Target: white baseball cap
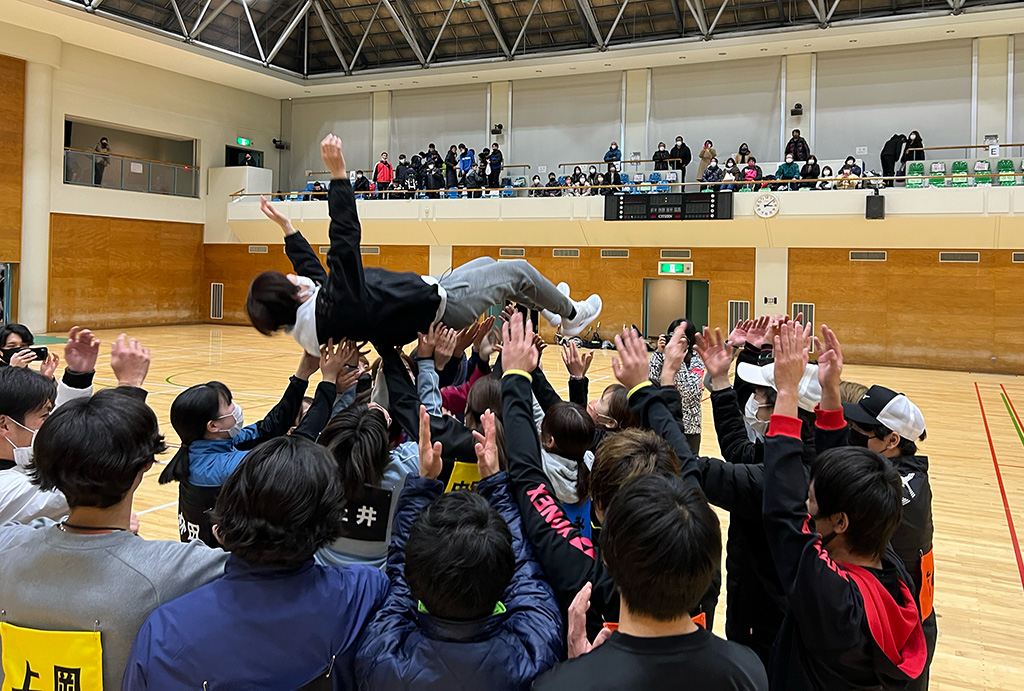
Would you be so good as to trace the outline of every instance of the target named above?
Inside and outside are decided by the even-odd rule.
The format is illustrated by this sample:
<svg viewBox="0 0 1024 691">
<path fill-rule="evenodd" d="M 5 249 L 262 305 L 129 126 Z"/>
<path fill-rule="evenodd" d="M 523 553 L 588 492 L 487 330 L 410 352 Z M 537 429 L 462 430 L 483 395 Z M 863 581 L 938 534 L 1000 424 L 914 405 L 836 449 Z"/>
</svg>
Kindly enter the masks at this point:
<svg viewBox="0 0 1024 691">
<path fill-rule="evenodd" d="M 921 410 L 903 394 L 877 385 L 869 388 L 858 403 L 843 403 L 844 415 L 847 420 L 856 423 L 862 427 L 871 427 L 879 424 L 898 433 L 901 437 L 913 441 L 919 441 L 926 428 Z"/>
<path fill-rule="evenodd" d="M 808 364 L 798 386 L 798 406 L 802 409 L 812 412 L 820 402 L 822 394 L 817 375 L 817 364 Z M 776 390 L 774 374 L 774 362 L 760 367 L 750 363 L 738 363 L 737 368 L 737 375 L 745 381 L 755 386 L 771 388 Z"/>
</svg>

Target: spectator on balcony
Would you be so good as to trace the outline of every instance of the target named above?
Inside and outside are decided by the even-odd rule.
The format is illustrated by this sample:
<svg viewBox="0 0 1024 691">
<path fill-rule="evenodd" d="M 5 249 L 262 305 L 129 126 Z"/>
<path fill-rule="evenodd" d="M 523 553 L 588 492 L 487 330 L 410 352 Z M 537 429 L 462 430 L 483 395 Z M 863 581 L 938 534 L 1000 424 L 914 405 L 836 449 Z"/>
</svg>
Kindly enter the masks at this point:
<svg viewBox="0 0 1024 691">
<path fill-rule="evenodd" d="M 838 176 L 838 179 L 835 184 L 836 189 L 849 190 L 857 189 L 859 185 L 859 174 L 854 172 L 854 166 L 847 162 Z"/>
<path fill-rule="evenodd" d="M 541 180 L 540 175 L 534 175 L 532 181 L 532 185 L 529 192 L 529 197 L 542 197 L 547 196 L 546 189 Z"/>
<path fill-rule="evenodd" d="M 848 156 L 845 162 L 844 167 L 849 167 L 853 175 L 854 175 L 859 177 L 862 173 L 861 167 L 857 165 L 857 162 L 854 156 Z"/>
<path fill-rule="evenodd" d="M 375 166 L 373 176 L 373 182 L 375 183 L 378 193 L 388 190 L 391 186 L 394 179 L 394 171 L 392 166 L 388 159 L 388 152 L 382 152 L 380 156 L 380 160 Z"/>
<path fill-rule="evenodd" d="M 821 178 L 819 179 L 814 187 L 815 190 L 830 190 L 834 189 L 834 182 L 830 179 L 834 177 L 832 169 L 828 166 L 824 166 L 821 171 Z"/>
<path fill-rule="evenodd" d="M 916 149 L 923 149 L 924 145 L 920 133 L 915 130 L 908 135 L 901 161 L 904 165 L 909 161 L 925 161 L 925 151 Z"/>
<path fill-rule="evenodd" d="M 654 169 L 657 171 L 668 170 L 669 168 L 668 160 L 671 156 L 667 150 L 665 142 L 659 142 L 658 149 L 653 153 L 652 158 L 654 162 Z"/>
<path fill-rule="evenodd" d="M 883 177 L 891 178 L 895 175 L 896 167 L 896 163 L 899 159 L 907 140 L 907 136 L 900 134 L 894 134 L 885 144 L 880 153 L 880 159 Z M 886 180 L 884 184 L 888 187 L 892 187 L 895 181 L 891 180 Z"/>
<path fill-rule="evenodd" d="M 415 174 L 408 161 L 405 154 L 400 154 L 398 164 L 395 170 L 394 182 L 396 187 L 404 187 L 409 177 L 410 173 Z"/>
<path fill-rule="evenodd" d="M 736 164 L 734 158 L 728 158 L 722 172 L 722 182 L 733 182 L 742 179 L 743 176 L 741 171 Z M 735 191 L 738 185 L 731 184 L 719 187 L 723 191 Z"/>
<path fill-rule="evenodd" d="M 366 193 L 370 191 L 370 182 L 364 175 L 363 171 L 360 170 L 356 172 L 356 177 L 353 186 L 353 192 L 358 193 L 362 192 Z"/>
<path fill-rule="evenodd" d="M 618 147 L 617 142 L 612 141 L 610 145 L 609 149 L 604 156 L 604 161 L 609 163 L 621 161 L 622 157 L 621 152 Z"/>
<path fill-rule="evenodd" d="M 471 149 L 467 149 L 466 145 L 460 142 L 459 147 L 459 170 L 460 182 L 463 182 L 471 169 L 472 165 L 475 160 L 475 152 Z"/>
<path fill-rule="evenodd" d="M 437 191 L 444 187 L 444 179 L 440 171 L 435 165 L 432 160 L 427 166 L 427 171 L 423 188 L 428 191 L 428 198 L 436 199 L 439 198 Z"/>
<path fill-rule="evenodd" d="M 596 167 L 592 165 L 589 169 L 589 173 L 587 176 L 588 184 L 592 186 L 596 184 L 596 181 L 599 174 Z"/>
<path fill-rule="evenodd" d="M 581 166 L 575 166 L 573 173 L 570 178 L 573 185 L 586 184 L 586 177 L 582 170 Z"/>
<path fill-rule="evenodd" d="M 743 180 L 749 183 L 754 183 L 761 180 L 763 177 L 762 169 L 758 166 L 756 158 L 752 156 L 747 156 L 747 164 L 745 168 L 743 168 Z M 752 184 L 748 184 L 748 189 L 755 189 L 756 185 Z"/>
<path fill-rule="evenodd" d="M 670 152 L 670 164 L 672 169 L 679 171 L 679 182 L 685 181 L 686 167 L 692 162 L 692 155 L 689 147 L 685 144 L 681 135 L 676 137 L 675 145 Z"/>
<path fill-rule="evenodd" d="M 303 201 L 326 200 L 327 189 L 320 181 L 316 181 L 308 194 L 304 195 Z"/>
<path fill-rule="evenodd" d="M 800 170 L 800 177 L 802 181 L 800 188 L 814 188 L 816 180 L 820 177 L 820 169 L 815 157 L 812 153 L 805 164 Z"/>
<path fill-rule="evenodd" d="M 775 177 L 777 180 L 784 181 L 798 180 L 800 177 L 800 168 L 794 160 L 793 154 L 787 152 L 784 163 L 780 164 L 776 172 Z M 792 184 L 787 185 L 783 184 L 776 185 L 775 189 L 781 190 L 786 189 L 798 189 L 798 185 Z"/>
<path fill-rule="evenodd" d="M 791 155 L 795 161 L 807 161 L 810 156 L 810 149 L 806 140 L 802 137 L 799 129 L 792 130 L 792 138 L 787 144 L 785 151 L 785 155 Z"/>
<path fill-rule="evenodd" d="M 545 196 L 550 197 L 555 197 L 560 196 L 562 186 L 559 182 L 555 172 L 549 172 L 546 187 Z"/>
<path fill-rule="evenodd" d="M 444 163 L 444 161 L 436 148 L 434 143 L 430 143 L 428 146 L 428 150 L 426 153 L 426 162 L 428 163 L 433 162 L 436 168 L 440 170 Z"/>
<path fill-rule="evenodd" d="M 701 177 L 701 182 L 706 183 L 717 183 L 722 181 L 723 175 L 723 170 L 719 167 L 717 158 L 712 158 L 709 162 L 707 167 Z M 718 191 L 718 186 L 713 184 L 710 188 L 714 191 Z"/>
<path fill-rule="evenodd" d="M 605 176 L 606 184 L 618 187 L 622 184 L 622 179 L 619 170 L 619 164 L 615 163 L 609 163 L 608 170 Z"/>
<path fill-rule="evenodd" d="M 253 157 L 251 153 L 247 152 L 243 159 L 242 165 L 245 166 L 256 167 L 256 162 Z"/>
<path fill-rule="evenodd" d="M 604 196 L 614 194 L 614 190 L 606 186 L 606 181 L 604 175 L 599 173 L 596 178 L 594 184 L 596 187 L 592 189 L 592 193 L 597 195 Z"/>
<path fill-rule="evenodd" d="M 704 146 L 699 155 L 700 161 L 700 165 L 698 171 L 698 179 L 703 179 L 703 175 L 711 159 L 718 157 L 711 140 L 706 140 Z"/>
<path fill-rule="evenodd" d="M 456 145 L 452 144 L 445 158 L 445 170 L 446 186 L 449 188 L 457 187 L 459 182 L 459 175 L 458 173 L 460 165 L 459 161 L 460 159 Z"/>
<path fill-rule="evenodd" d="M 482 195 L 479 190 L 485 187 L 487 183 L 485 178 L 480 171 L 479 164 L 474 161 L 471 164 L 470 170 L 467 174 L 465 180 L 465 185 L 469 191 L 469 198 L 478 198 Z"/>
<path fill-rule="evenodd" d="M 749 160 L 753 158 L 747 143 L 743 142 L 741 145 L 735 158 L 738 165 L 742 166 L 746 165 Z"/>
<path fill-rule="evenodd" d="M 110 164 L 110 150 L 107 137 L 102 137 L 94 149 L 99 155 L 94 156 L 94 170 L 95 174 L 94 185 L 101 186 L 105 170 Z"/>
<path fill-rule="evenodd" d="M 490 170 L 488 177 L 488 186 L 496 189 L 500 187 L 501 173 L 503 166 L 503 155 L 497 142 L 492 144 L 488 159 L 488 163 Z"/>
</svg>

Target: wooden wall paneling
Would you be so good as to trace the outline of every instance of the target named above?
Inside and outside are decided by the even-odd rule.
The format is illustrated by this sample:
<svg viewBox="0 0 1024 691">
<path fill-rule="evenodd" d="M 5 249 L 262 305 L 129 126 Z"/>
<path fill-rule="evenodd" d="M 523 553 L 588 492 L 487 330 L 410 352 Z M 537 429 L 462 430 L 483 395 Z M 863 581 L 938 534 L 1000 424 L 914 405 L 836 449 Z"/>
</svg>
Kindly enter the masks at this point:
<svg viewBox="0 0 1024 691">
<path fill-rule="evenodd" d="M 196 281 L 202 276 L 202 225 L 141 220 L 60 214 L 51 214 L 51 248 L 49 302 L 49 325 L 51 329 L 63 330 L 77 324 L 96 328 L 186 323 L 199 321 Z"/>
<path fill-rule="evenodd" d="M 25 97 L 25 61 L 0 55 L 0 262 L 20 262 L 24 129 Z"/>
<path fill-rule="evenodd" d="M 203 320 L 218 323 L 248 325 L 249 321 L 245 309 L 245 302 L 251 280 L 260 272 L 270 270 L 292 272 L 292 267 L 283 250 L 283 245 L 269 245 L 267 254 L 249 254 L 247 245 L 231 244 L 206 244 L 204 248 L 204 260 L 203 281 L 199 291 L 200 312 Z M 362 255 L 364 266 L 385 268 L 394 271 L 413 271 L 424 276 L 429 271 L 429 248 L 425 246 L 400 246 L 380 245 L 380 255 Z M 210 285 L 214 282 L 224 283 L 224 320 L 209 320 L 209 303 Z M 312 245 L 322 263 L 326 268 L 326 254 L 320 254 L 320 245 Z"/>
</svg>

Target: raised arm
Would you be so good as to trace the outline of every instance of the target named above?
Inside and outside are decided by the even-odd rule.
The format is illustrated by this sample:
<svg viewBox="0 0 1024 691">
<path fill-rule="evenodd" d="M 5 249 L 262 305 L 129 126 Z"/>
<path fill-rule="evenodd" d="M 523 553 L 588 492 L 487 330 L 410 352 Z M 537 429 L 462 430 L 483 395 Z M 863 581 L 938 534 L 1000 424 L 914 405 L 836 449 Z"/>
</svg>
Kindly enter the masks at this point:
<svg viewBox="0 0 1024 691">
<path fill-rule="evenodd" d="M 291 262 L 295 273 L 309 278 L 319 285 L 323 285 L 327 279 L 327 274 L 317 255 L 313 250 L 306 239 L 297 231 L 289 219 L 274 207 L 265 197 L 261 196 L 261 210 L 265 216 L 279 226 L 284 234 L 286 254 Z"/>
<path fill-rule="evenodd" d="M 318 308 L 330 310 L 335 302 L 345 302 L 355 306 L 365 305 L 365 286 L 364 273 L 360 250 L 361 230 L 357 213 L 355 196 L 349 181 L 340 139 L 332 134 L 327 136 L 321 143 L 322 158 L 332 177 L 328 193 L 328 200 L 330 220 L 329 230 L 330 246 L 327 257 L 327 263 L 329 272 L 325 288 L 318 297 L 319 303 Z"/>
<path fill-rule="evenodd" d="M 245 427 L 233 440 L 235 447 L 241 450 L 249 450 L 268 439 L 284 435 L 292 428 L 301 408 L 303 398 L 308 387 L 308 379 L 319 368 L 320 360 L 304 353 L 295 374 L 289 379 L 289 383 L 279 402 L 271 409 L 263 419 L 253 425 Z"/>
</svg>

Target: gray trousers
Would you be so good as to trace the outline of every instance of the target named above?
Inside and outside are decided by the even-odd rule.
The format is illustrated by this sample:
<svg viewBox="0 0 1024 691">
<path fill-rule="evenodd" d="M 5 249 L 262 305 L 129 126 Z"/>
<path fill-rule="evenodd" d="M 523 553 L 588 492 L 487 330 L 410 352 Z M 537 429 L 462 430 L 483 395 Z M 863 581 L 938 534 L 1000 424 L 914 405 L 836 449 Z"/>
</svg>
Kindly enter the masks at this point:
<svg viewBox="0 0 1024 691">
<path fill-rule="evenodd" d="M 499 262 L 489 257 L 483 257 L 471 261 L 455 269 L 439 281 L 447 293 L 447 305 L 441 321 L 450 328 L 460 329 L 470 325 L 492 306 L 503 306 L 508 299 L 536 310 L 548 310 L 565 318 L 569 317 L 573 310 L 573 302 L 557 290 L 556 286 L 525 260 L 516 260 Z"/>
</svg>

